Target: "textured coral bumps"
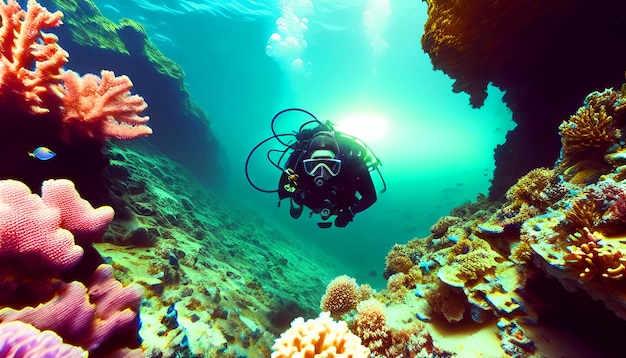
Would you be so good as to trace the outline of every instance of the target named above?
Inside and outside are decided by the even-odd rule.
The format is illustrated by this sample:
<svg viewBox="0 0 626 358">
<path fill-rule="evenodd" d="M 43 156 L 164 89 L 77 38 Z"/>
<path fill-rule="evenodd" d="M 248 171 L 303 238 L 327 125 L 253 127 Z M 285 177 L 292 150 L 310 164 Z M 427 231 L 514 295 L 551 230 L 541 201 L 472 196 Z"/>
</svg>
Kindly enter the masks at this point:
<svg viewBox="0 0 626 358">
<path fill-rule="evenodd" d="M 11 357 L 15 358 L 32 357 L 41 357 L 52 358 L 56 357 L 73 358 L 80 358 L 89 356 L 87 352 L 79 348 L 63 343 L 62 339 L 55 333 L 51 331 L 41 331 L 29 324 L 17 321 L 5 323 L 0 323 L 0 357 Z"/>
<path fill-rule="evenodd" d="M 112 71 L 102 70 L 101 77 L 91 74 L 87 74 L 82 77 L 72 71 L 64 71 L 62 75 L 64 88 L 63 99 L 63 122 L 69 126 L 78 126 L 87 137 L 98 139 L 109 138 L 130 139 L 151 134 L 152 130 L 145 125 L 150 119 L 146 116 L 139 116 L 138 113 L 142 112 L 147 106 L 143 98 L 137 95 L 131 95 L 132 81 L 126 76 L 116 77 Z"/>
<path fill-rule="evenodd" d="M 124 286 L 113 277 L 113 268 L 109 265 L 99 265 L 86 284 L 77 281 L 65 282 L 57 278 L 58 274 L 76 266 L 82 258 L 84 250 L 74 242 L 74 235 L 82 238 L 81 245 L 88 245 L 99 240 L 113 218 L 113 210 L 109 207 L 94 208 L 77 193 L 71 181 L 62 179 L 44 181 L 41 197 L 32 193 L 25 184 L 14 180 L 0 180 L 0 292 L 0 322 L 20 321 L 29 323 L 41 330 L 52 330 L 61 336 L 65 341 L 92 351 L 119 332 L 136 333 L 137 313 L 143 290 L 140 286 Z M 24 299 L 36 302 L 32 307 L 24 306 Z M 19 307 L 11 308 L 11 302 L 19 301 Z M 31 293 L 25 298 L 20 296 L 22 291 Z"/>
<path fill-rule="evenodd" d="M 74 243 L 74 236 L 67 226 L 74 225 L 72 221 L 65 220 L 65 226 L 61 215 L 73 218 L 86 232 L 90 227 L 100 231 L 107 227 L 113 216 L 113 210 L 109 207 L 95 209 L 81 205 L 67 205 L 71 203 L 79 203 L 80 198 L 74 189 L 73 184 L 66 180 L 50 181 L 46 182 L 48 195 L 43 198 L 31 193 L 30 189 L 23 183 L 13 180 L 0 181 L 0 257 L 6 257 L 23 262 L 30 270 L 43 269 L 59 272 L 74 266 L 79 261 L 83 254 L 83 249 Z M 65 198 L 61 202 L 56 198 Z"/>
</svg>

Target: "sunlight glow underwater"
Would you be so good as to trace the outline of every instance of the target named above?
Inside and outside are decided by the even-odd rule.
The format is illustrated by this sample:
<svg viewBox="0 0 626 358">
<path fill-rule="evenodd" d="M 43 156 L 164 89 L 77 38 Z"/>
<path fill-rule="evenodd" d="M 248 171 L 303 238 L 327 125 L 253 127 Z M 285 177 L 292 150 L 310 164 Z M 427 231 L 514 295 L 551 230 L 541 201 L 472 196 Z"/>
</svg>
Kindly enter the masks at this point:
<svg viewBox="0 0 626 358">
<path fill-rule="evenodd" d="M 306 241 L 334 249 L 330 252 L 355 269 L 381 265 L 391 244 L 428 234 L 428 228 L 451 209 L 487 191 L 494 166 L 493 150 L 515 125 L 498 89 L 490 87 L 484 108 L 472 109 L 468 103 L 468 95 L 452 93 L 452 80 L 440 71 L 433 71 L 429 57 L 421 49 L 420 41 L 427 12 L 425 3 L 417 1 L 357 0 L 334 0 L 228 1 L 230 11 L 224 16 L 221 10 L 185 12 L 183 7 L 172 4 L 176 11 L 171 12 L 162 0 L 97 1 L 114 6 L 128 17 L 148 17 L 147 29 L 151 37 L 162 34 L 173 40 L 162 48 L 164 53 L 182 66 L 188 75 L 185 80 L 198 103 L 214 120 L 211 126 L 223 144 L 223 154 L 230 164 L 230 191 L 236 197 L 251 201 L 260 213 L 287 225 Z M 272 134 L 268 124 L 275 113 L 291 106 L 309 110 L 322 121 L 331 120 L 339 130 L 363 140 L 382 161 L 381 169 L 389 189 L 371 208 L 362 213 L 345 229 L 319 230 L 316 225 L 317 218 L 290 219 L 287 204 L 276 209 L 276 196 L 257 192 L 247 182 L 241 171 L 249 151 L 260 141 Z M 281 173 L 259 152 L 251 163 L 251 178 L 265 189 L 275 189 Z M 302 122 L 285 118 L 279 134 L 296 130 Z M 214 2 L 186 0 L 186 4 L 216 8 Z M 208 34 L 189 42 L 189 33 Z M 113 18 L 121 15 L 110 9 L 105 9 Z M 375 185 L 380 189 L 380 180 L 374 177 Z"/>
<path fill-rule="evenodd" d="M 341 132 L 347 133 L 367 143 L 375 143 L 384 139 L 389 125 L 389 119 L 374 113 L 353 113 L 339 118 L 334 124 L 335 129 Z"/>
</svg>

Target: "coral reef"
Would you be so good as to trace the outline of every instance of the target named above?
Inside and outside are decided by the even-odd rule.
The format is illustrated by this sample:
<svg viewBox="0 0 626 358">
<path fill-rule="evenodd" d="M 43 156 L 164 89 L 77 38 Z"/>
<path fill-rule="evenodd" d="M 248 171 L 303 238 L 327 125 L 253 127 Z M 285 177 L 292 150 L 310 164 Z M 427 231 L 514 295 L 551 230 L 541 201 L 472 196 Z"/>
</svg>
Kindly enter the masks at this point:
<svg viewBox="0 0 626 358">
<path fill-rule="evenodd" d="M 625 243 L 626 231 L 626 189 L 624 169 L 622 132 L 626 124 L 623 120 L 625 92 L 609 89 L 587 95 L 582 107 L 560 125 L 563 149 L 553 168 L 537 168 L 530 171 L 506 191 L 505 201 L 488 205 L 477 204 L 468 212 L 454 211 L 455 215 L 442 218 L 431 228 L 432 235 L 393 246 L 387 257 L 388 287 L 373 296 L 389 306 L 397 304 L 410 310 L 428 326 L 473 325 L 486 329 L 490 327 L 497 335 L 500 347 L 496 356 L 528 357 L 543 356 L 549 349 L 547 343 L 540 338 L 545 311 L 564 304 L 542 296 L 541 288 L 533 288 L 547 276 L 554 282 L 559 281 L 564 296 L 575 291 L 584 292 L 588 299 L 599 300 L 618 317 L 626 319 L 625 295 L 626 251 Z M 617 349 L 606 332 L 596 335 L 592 348 L 583 343 L 577 349 L 584 351 L 591 349 L 610 355 Z M 585 335 L 585 324 L 569 328 Z M 365 343 L 367 337 L 388 337 L 369 333 L 361 337 Z M 434 334 L 434 346 L 446 347 Z"/>
<path fill-rule="evenodd" d="M 145 124 L 149 118 L 136 115 L 146 109 L 146 104 L 140 96 L 128 94 L 132 84 L 127 77 L 115 78 L 110 71 L 103 72 L 102 80 L 90 74 L 80 78 L 75 72 L 61 70 L 68 61 L 68 53 L 57 44 L 58 38 L 53 34 L 43 32 L 43 30 L 61 25 L 63 14 L 59 11 L 52 13 L 34 0 L 30 0 L 26 11 L 14 0 L 8 0 L 7 4 L 0 4 L 0 16 L 2 20 L 0 31 L 0 41 L 2 48 L 0 55 L 0 97 L 5 107 L 21 106 L 25 112 L 38 115 L 56 112 L 64 126 L 74 126 L 78 124 L 84 128 L 73 130 L 71 134 L 79 136 L 83 135 L 100 140 L 112 137 L 128 139 L 150 134 L 152 132 Z M 66 140 L 74 140 L 73 136 Z"/>
<path fill-rule="evenodd" d="M 102 178 L 102 172 L 108 161 L 101 150 L 108 139 L 122 138 L 129 139 L 150 134 L 151 130 L 146 124 L 148 117 L 140 115 L 147 107 L 142 97 L 129 93 L 133 83 L 125 76 L 115 77 L 112 72 L 105 71 L 102 78 L 88 73 L 80 78 L 74 71 L 64 69 L 69 59 L 69 53 L 60 46 L 56 35 L 46 31 L 53 31 L 62 24 L 63 14 L 59 11 L 51 12 L 34 0 L 28 1 L 27 9 L 22 9 L 16 0 L 0 3 L 1 24 L 0 29 L 0 107 L 2 114 L 3 129 L 0 146 L 5 158 L 0 169 L 0 178 L 18 179 L 34 190 L 38 190 L 47 178 L 70 178 L 84 197 L 97 204 L 106 203 Z M 27 155 L 37 148 L 42 148 L 56 154 L 44 163 L 32 156 Z"/>
<path fill-rule="evenodd" d="M 536 167 L 550 167 L 559 156 L 559 139 L 554 130 L 590 90 L 618 86 L 623 80 L 626 53 L 620 45 L 623 41 L 620 34 L 626 32 L 626 24 L 620 19 L 626 8 L 626 3 L 612 2 L 597 6 L 560 0 L 548 2 L 496 2 L 485 0 L 428 0 L 428 16 L 422 41 L 423 48 L 430 55 L 434 68 L 445 72 L 454 80 L 453 91 L 469 93 L 472 106 L 481 106 L 485 99 L 487 86 L 491 83 L 505 92 L 504 100 L 512 112 L 517 127 L 507 134 L 506 142 L 496 149 L 496 169 L 489 197 L 498 200 L 518 178 Z M 587 51 L 581 44 L 586 44 L 596 49 L 615 49 L 610 57 L 598 55 L 598 50 Z M 527 139 L 534 138 L 531 145 Z"/>
<path fill-rule="evenodd" d="M 131 79 L 102 70 L 100 77 L 63 70 L 69 55 L 58 45 L 56 36 L 41 31 L 61 24 L 61 12 L 52 13 L 31 0 L 26 12 L 13 0 L 0 4 L 0 105 L 7 125 L 1 147 L 7 161 L 0 170 L 0 178 L 16 178 L 0 182 L 0 350 L 23 349 L 37 351 L 41 347 L 18 340 L 22 335 L 41 336 L 48 348 L 82 356 L 85 349 L 93 357 L 152 356 L 288 357 L 298 354 L 363 357 L 542 356 L 550 348 L 540 323 L 547 309 L 566 304 L 570 290 L 600 301 L 620 318 L 626 319 L 624 275 L 626 268 L 626 162 L 623 143 L 625 91 L 607 90 L 590 94 L 578 111 L 560 125 L 562 154 L 554 166 L 533 169 L 503 192 L 503 202 L 489 202 L 483 197 L 450 213 L 430 227 L 432 235 L 393 246 L 385 259 L 387 288 L 378 292 L 345 275 L 329 280 L 342 270 L 326 265 L 281 230 L 248 210 L 232 207 L 193 178 L 189 171 L 161 156 L 158 150 L 146 143 L 107 143 L 107 138 L 132 138 L 148 134 L 145 100 L 130 93 Z M 564 2 L 548 4 L 497 3 L 486 12 L 474 3 L 429 0 L 430 20 L 424 40 L 436 67 L 453 58 L 459 63 L 505 48 L 515 53 L 510 36 L 531 47 L 521 21 L 505 24 L 506 19 L 537 10 L 541 24 L 565 21 Z M 465 76 L 463 71 L 456 72 L 455 89 L 470 92 L 473 105 L 479 105 L 488 79 L 504 75 L 501 68 L 481 59 L 469 61 L 482 76 Z M 150 44 L 140 26 L 127 19 L 113 31 L 118 37 L 107 49 L 129 55 L 150 52 Z M 590 344 L 602 354 L 610 351 L 594 333 L 603 327 L 583 327 L 586 340 L 558 350 L 564 357 Z M 45 141 L 59 154 L 54 167 L 24 155 Z M 473 20 L 478 16 L 489 18 L 508 13 L 491 26 L 504 36 L 496 41 L 478 37 L 485 24 Z M 72 14 L 96 10 L 91 2 L 56 1 Z M 203 121 L 196 139 L 185 144 L 217 146 Z M 109 207 L 85 198 L 81 188 L 104 192 L 116 213 Z M 551 88 L 550 96 L 538 92 L 535 96 L 560 107 L 568 102 Z M 591 305 L 570 308 L 568 314 L 583 323 Z M 182 74 L 177 67 L 155 70 L 174 79 L 179 88 Z M 526 70 L 524 58 L 492 56 L 503 66 L 511 61 Z M 532 285 L 548 276 L 555 283 L 540 293 Z M 561 289 L 564 300 L 550 303 L 547 291 Z M 41 330 L 53 330 L 60 338 L 24 327 L 24 321 Z M 454 333 L 470 331 L 463 342 L 453 340 Z M 92 46 L 101 39 L 77 36 Z M 484 347 L 473 347 L 471 339 L 485 341 Z M 189 132 L 189 126 L 172 137 L 177 139 Z M 54 176 L 74 179 L 44 181 Z M 558 109 L 544 113 L 549 117 L 559 113 Z M 73 18 L 72 30 L 82 25 Z M 171 150 L 171 140 L 160 146 Z M 520 88 L 533 88 L 522 80 Z"/>
<path fill-rule="evenodd" d="M 110 206 L 95 208 L 77 192 L 77 186 L 102 201 L 101 174 L 106 161 L 101 150 L 107 139 L 114 138 L 130 139 L 150 134 L 152 130 L 145 125 L 149 118 L 138 116 L 147 106 L 141 97 L 129 94 L 132 84 L 127 76 L 115 77 L 112 72 L 104 71 L 101 78 L 90 74 L 81 77 L 65 68 L 69 54 L 59 46 L 57 36 L 43 31 L 61 25 L 63 14 L 59 11 L 52 13 L 34 0 L 29 0 L 25 10 L 16 1 L 0 2 L 0 106 L 4 131 L 0 146 L 7 158 L 0 170 L 0 182 L 0 245 L 1 267 L 0 322 L 26 322 L 41 330 L 52 330 L 68 343 L 81 347 L 93 356 L 142 356 L 137 335 L 139 304 L 144 292 L 142 287 L 137 285 L 124 286 L 113 277 L 113 266 L 106 265 L 91 245 L 101 240 L 115 214 Z M 49 158 L 51 165 L 46 165 L 27 154 L 43 144 L 50 146 L 56 154 Z M 13 340 L 3 347 L 9 350 L 19 347 L 21 353 L 37 355 L 41 347 Z M 49 340 L 51 335 L 41 333 L 41 340 Z M 53 180 L 47 178 L 71 178 Z"/>
</svg>

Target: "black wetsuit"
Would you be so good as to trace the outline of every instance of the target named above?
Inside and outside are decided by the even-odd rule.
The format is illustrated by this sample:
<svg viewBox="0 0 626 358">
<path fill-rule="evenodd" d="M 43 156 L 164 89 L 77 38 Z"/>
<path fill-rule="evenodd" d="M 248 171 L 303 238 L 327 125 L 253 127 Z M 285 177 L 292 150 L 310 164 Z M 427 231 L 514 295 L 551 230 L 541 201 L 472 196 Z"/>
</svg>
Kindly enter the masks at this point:
<svg viewBox="0 0 626 358">
<path fill-rule="evenodd" d="M 290 197 L 296 205 L 309 207 L 314 213 L 320 213 L 324 209 L 330 209 L 330 215 L 336 215 L 349 208 L 353 215 L 372 206 L 377 199 L 376 193 L 369 170 L 365 162 L 365 158 L 367 154 L 367 149 L 350 137 L 344 136 L 339 132 L 335 132 L 335 136 L 340 152 L 338 158 L 342 160 L 342 166 L 338 175 L 330 178 L 321 186 L 316 186 L 313 177 L 305 173 L 302 162 L 311 155 L 307 151 L 308 143 L 314 134 L 322 130 L 327 130 L 325 126 L 320 125 L 314 129 L 301 131 L 297 136 L 298 142 L 292 146 L 293 151 L 287 161 L 286 168 L 292 169 L 298 176 L 294 183 L 289 181 L 289 176 L 284 172 L 279 181 L 279 200 Z M 299 217 L 302 210 L 292 210 L 291 215 L 295 218 Z"/>
</svg>

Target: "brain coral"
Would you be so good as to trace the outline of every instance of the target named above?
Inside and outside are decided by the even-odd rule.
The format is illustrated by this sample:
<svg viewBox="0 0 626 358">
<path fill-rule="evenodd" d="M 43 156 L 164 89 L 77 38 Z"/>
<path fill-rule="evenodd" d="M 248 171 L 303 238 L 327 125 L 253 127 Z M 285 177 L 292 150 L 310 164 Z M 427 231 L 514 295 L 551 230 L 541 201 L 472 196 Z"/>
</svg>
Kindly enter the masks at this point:
<svg viewBox="0 0 626 358">
<path fill-rule="evenodd" d="M 341 321 L 337 322 L 331 319 L 328 312 L 322 312 L 318 318 L 305 321 L 302 317 L 298 317 L 291 323 L 291 327 L 275 340 L 273 347 L 274 352 L 272 353 L 271 358 L 289 358 L 294 357 L 320 358 L 325 357 L 348 358 L 369 358 L 370 350 L 362 345 L 360 338 L 350 332 L 345 322 Z"/>
</svg>

